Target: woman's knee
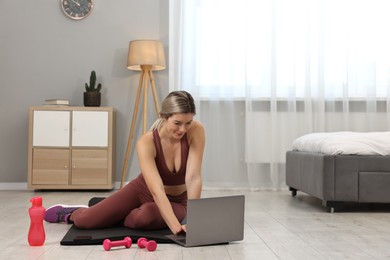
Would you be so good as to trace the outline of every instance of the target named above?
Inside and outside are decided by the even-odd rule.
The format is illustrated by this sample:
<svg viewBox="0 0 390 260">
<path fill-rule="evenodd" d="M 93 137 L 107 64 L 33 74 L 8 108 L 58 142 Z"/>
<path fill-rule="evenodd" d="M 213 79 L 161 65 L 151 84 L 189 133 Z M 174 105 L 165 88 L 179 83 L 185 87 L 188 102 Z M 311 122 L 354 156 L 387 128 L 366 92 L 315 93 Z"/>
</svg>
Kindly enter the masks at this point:
<svg viewBox="0 0 390 260">
<path fill-rule="evenodd" d="M 139 208 L 132 211 L 126 218 L 123 224 L 127 227 L 135 229 L 142 229 L 146 230 L 151 229 L 158 229 L 167 227 L 162 217 L 156 204 L 154 203 L 145 203 Z"/>
</svg>

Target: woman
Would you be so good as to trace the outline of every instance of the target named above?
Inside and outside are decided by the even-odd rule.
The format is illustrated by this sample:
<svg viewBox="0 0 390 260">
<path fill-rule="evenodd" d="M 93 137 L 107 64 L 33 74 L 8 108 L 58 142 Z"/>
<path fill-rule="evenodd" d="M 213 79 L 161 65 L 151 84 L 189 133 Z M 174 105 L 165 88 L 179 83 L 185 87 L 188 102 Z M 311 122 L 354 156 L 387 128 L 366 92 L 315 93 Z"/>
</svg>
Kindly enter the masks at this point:
<svg viewBox="0 0 390 260">
<path fill-rule="evenodd" d="M 117 192 L 90 208 L 71 207 L 60 205 L 53 206 L 48 209 L 45 216 L 45 221 L 57 223 L 59 222 L 72 223 L 77 227 L 87 229 L 108 227 L 114 224 L 121 223 L 127 227 L 135 229 L 159 229 L 168 227 L 175 234 L 186 232 L 186 226 L 181 224 L 186 215 L 187 205 L 187 199 L 200 199 L 202 187 L 201 168 L 205 142 L 205 131 L 201 123 L 193 119 L 196 112 L 193 98 L 187 91 L 173 91 L 164 99 L 159 117 L 153 125 L 150 131 L 144 134 L 137 142 L 136 146 L 141 172 L 138 177 Z"/>
</svg>

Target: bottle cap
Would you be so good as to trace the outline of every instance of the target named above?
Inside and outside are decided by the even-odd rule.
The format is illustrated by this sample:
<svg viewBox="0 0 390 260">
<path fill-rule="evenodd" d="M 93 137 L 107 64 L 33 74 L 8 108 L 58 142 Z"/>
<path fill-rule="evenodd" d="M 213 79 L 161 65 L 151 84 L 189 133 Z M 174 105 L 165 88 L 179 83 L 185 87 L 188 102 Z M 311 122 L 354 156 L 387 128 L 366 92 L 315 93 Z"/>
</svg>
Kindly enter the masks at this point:
<svg viewBox="0 0 390 260">
<path fill-rule="evenodd" d="M 30 202 L 32 202 L 32 205 L 35 206 L 39 207 L 42 206 L 42 198 L 41 196 L 37 196 L 32 198 L 31 197 Z"/>
</svg>

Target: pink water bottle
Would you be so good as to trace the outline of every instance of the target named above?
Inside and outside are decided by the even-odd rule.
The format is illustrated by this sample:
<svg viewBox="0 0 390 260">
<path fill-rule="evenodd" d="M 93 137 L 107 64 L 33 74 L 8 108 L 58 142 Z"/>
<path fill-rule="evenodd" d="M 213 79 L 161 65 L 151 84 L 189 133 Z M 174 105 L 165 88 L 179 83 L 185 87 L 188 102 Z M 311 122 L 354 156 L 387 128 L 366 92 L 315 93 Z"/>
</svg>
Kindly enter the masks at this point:
<svg viewBox="0 0 390 260">
<path fill-rule="evenodd" d="M 42 206 L 42 197 L 38 196 L 30 199 L 31 204 L 33 205 L 28 210 L 30 218 L 30 226 L 28 234 L 28 242 L 30 246 L 41 246 L 44 244 L 45 240 L 45 232 L 43 222 L 46 209 Z"/>
</svg>

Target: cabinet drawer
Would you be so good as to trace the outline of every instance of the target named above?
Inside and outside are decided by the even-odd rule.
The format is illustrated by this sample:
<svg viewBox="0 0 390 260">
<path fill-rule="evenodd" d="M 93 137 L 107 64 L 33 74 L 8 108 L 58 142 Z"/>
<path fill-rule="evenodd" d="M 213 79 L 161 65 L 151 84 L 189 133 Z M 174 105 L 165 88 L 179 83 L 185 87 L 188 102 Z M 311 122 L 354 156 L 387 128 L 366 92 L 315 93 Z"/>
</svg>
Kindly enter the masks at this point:
<svg viewBox="0 0 390 260">
<path fill-rule="evenodd" d="M 34 148 L 33 151 L 33 157 L 32 180 L 32 184 L 38 185 L 39 184 L 69 184 L 69 149 L 42 149 Z"/>
<path fill-rule="evenodd" d="M 100 150 L 88 149 L 72 149 L 72 185 L 86 185 L 84 184 L 93 185 L 101 185 L 108 184 L 108 174 L 107 176 L 108 168 L 108 151 L 104 149 Z"/>
<path fill-rule="evenodd" d="M 72 146 L 79 147 L 108 147 L 108 112 L 102 111 L 74 111 L 72 115 Z"/>
<path fill-rule="evenodd" d="M 33 116 L 33 130 L 32 145 L 35 146 L 60 147 L 69 147 L 70 125 L 70 111 L 34 111 Z"/>
</svg>

